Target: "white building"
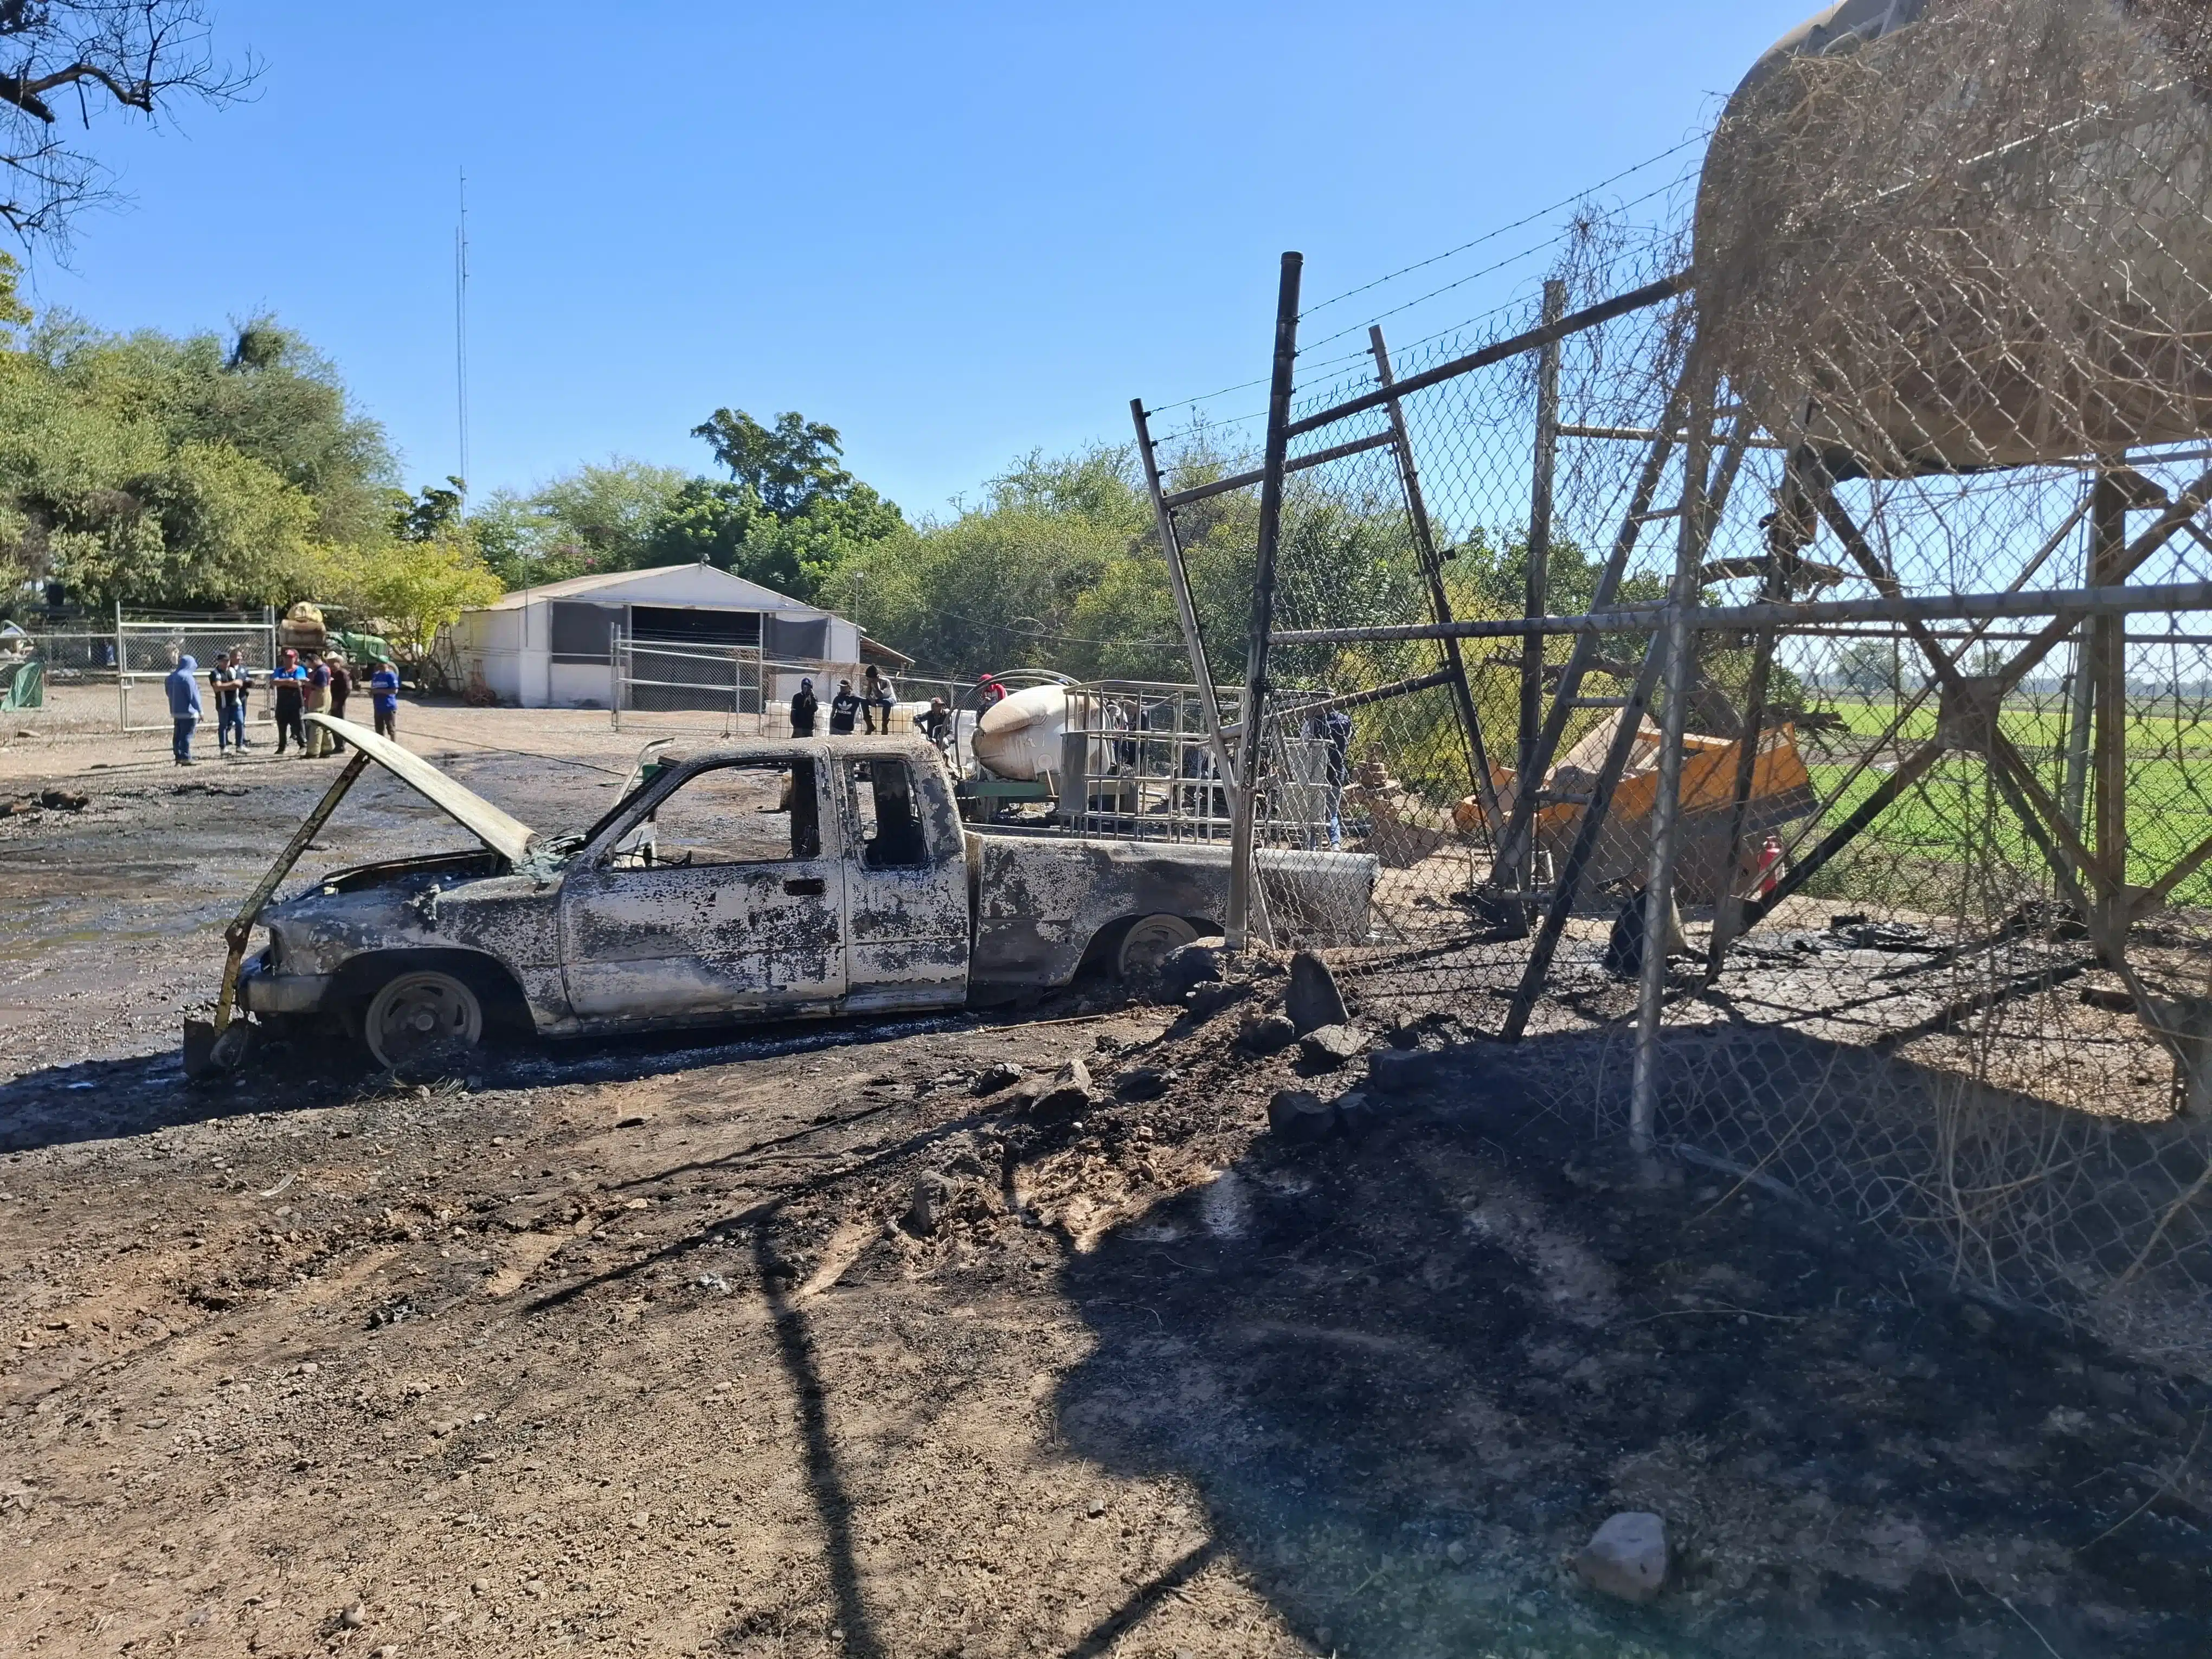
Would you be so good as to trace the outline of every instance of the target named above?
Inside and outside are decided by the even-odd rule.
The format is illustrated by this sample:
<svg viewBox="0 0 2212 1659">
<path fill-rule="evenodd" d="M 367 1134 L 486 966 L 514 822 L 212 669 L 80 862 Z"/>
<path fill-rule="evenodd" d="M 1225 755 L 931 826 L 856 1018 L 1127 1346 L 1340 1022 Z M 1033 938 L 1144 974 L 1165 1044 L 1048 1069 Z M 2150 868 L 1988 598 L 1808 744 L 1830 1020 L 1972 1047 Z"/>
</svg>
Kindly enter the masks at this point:
<svg viewBox="0 0 2212 1659">
<path fill-rule="evenodd" d="M 863 656 L 862 635 L 854 623 L 702 562 L 589 575 L 509 592 L 490 605 L 465 611 L 451 632 L 453 654 L 464 685 L 479 683 L 503 702 L 529 707 L 609 707 L 612 685 L 611 642 L 617 630 L 624 639 L 757 649 L 765 663 L 819 665 L 859 679 Z M 867 658 L 881 661 L 884 648 L 868 641 Z M 772 672 L 770 696 L 789 696 Z"/>
</svg>

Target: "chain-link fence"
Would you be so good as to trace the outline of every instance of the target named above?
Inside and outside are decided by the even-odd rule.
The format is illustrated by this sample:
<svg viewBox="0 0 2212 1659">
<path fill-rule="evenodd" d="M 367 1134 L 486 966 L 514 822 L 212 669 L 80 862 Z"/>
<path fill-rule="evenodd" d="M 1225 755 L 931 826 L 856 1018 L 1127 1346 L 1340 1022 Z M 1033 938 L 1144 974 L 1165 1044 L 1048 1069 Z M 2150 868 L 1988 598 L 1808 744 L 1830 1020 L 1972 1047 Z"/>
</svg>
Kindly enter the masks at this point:
<svg viewBox="0 0 2212 1659">
<path fill-rule="evenodd" d="M 788 734 L 792 700 L 806 683 L 817 698 L 816 732 L 829 731 L 831 703 L 841 682 L 850 681 L 858 693 L 865 685 L 865 672 L 849 664 L 774 658 L 752 647 L 717 645 L 694 641 L 641 638 L 618 635 L 610 642 L 611 720 L 614 729 L 695 732 L 726 738 Z M 966 682 L 900 675 L 889 684 L 890 711 L 872 706 L 855 716 L 856 725 L 902 733 L 915 731 L 933 697 L 941 697 L 953 711 L 972 701 L 974 685 Z M 947 721 L 947 743 L 963 743 L 974 726 L 972 708 L 966 722 Z"/>
<path fill-rule="evenodd" d="M 1355 362 L 1303 340 L 1290 271 L 1266 437 L 1207 494 L 1165 468 L 1157 500 L 1172 566 L 1188 514 L 1233 494 L 1255 518 L 1257 653 L 1227 662 L 1223 642 L 1194 643 L 1212 677 L 1264 686 L 1265 732 L 1231 731 L 1260 844 L 1304 835 L 1297 743 L 1339 754 L 1336 836 L 1379 862 L 1372 935 L 1356 963 L 1370 1008 L 1449 1013 L 1474 1034 L 1556 1044 L 1553 1103 L 1711 1170 L 1717 1191 L 1751 1181 L 1863 1218 L 1983 1289 L 2081 1316 L 2146 1348 L 2212 1354 L 2212 43 L 2194 9 L 1933 0 L 1875 18 L 1837 51 L 1778 51 L 1731 100 L 1697 179 L 1641 234 L 1584 218 L 1553 283 L 1475 328 L 1391 352 L 1378 326 Z"/>
<path fill-rule="evenodd" d="M 118 725 L 125 732 L 169 731 L 172 721 L 165 680 L 186 657 L 194 660 L 208 720 L 211 724 L 215 711 L 205 677 L 218 654 L 230 652 L 256 676 L 246 705 L 250 723 L 274 719 L 266 675 L 276 665 L 276 624 L 265 615 L 201 616 L 133 620 L 127 614 L 118 618 L 112 641 L 118 700 Z"/>
</svg>

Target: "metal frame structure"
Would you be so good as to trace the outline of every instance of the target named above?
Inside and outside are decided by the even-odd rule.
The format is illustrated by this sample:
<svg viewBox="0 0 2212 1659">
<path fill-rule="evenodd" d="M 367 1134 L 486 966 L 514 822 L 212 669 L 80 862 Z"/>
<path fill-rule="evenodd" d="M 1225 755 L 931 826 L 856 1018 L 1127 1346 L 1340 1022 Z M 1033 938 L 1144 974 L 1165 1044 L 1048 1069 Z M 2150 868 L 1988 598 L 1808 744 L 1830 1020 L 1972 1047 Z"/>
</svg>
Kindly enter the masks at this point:
<svg viewBox="0 0 2212 1659">
<path fill-rule="evenodd" d="M 1657 789 L 1642 890 L 1644 939 L 1663 937 L 1676 875 L 1684 738 L 1702 635 L 1748 635 L 1752 653 L 1726 818 L 1724 870 L 1740 862 L 1777 651 L 1784 638 L 1875 627 L 1914 644 L 1944 708 L 1936 735 L 1919 744 L 1762 896 L 1721 895 L 1703 970 L 1717 978 L 1733 942 L 1803 887 L 1947 753 L 1964 749 L 1985 758 L 1995 787 L 2087 931 L 2100 963 L 2122 977 L 2147 1024 L 2212 1110 L 2212 1043 L 2178 1036 L 2175 1021 L 2150 1018 L 2153 1000 L 2127 961 L 2126 931 L 2212 859 L 2212 837 L 2184 854 L 2145 889 L 2127 886 L 2125 649 L 2130 614 L 2212 611 L 2212 582 L 2130 586 L 2129 578 L 2184 531 L 2212 546 L 2197 517 L 2212 500 L 2212 470 L 2172 495 L 2152 489 L 2118 457 L 2087 458 L 2085 498 L 2002 592 L 1911 596 L 1844 505 L 1821 457 L 1789 432 L 1760 431 L 1747 401 L 1722 406 L 1716 377 L 1692 344 L 1689 363 L 1655 428 L 1577 425 L 1559 419 L 1559 342 L 1689 290 L 1687 272 L 1568 313 L 1562 286 L 1547 284 L 1540 326 L 1405 379 L 1395 379 L 1379 327 L 1370 331 L 1376 388 L 1291 420 L 1298 256 L 1285 255 L 1262 466 L 1176 493 L 1166 490 L 1142 403 L 1132 403 L 1141 453 L 1196 681 L 1210 679 L 1176 531 L 1177 507 L 1228 489 L 1261 486 L 1259 540 L 1243 707 L 1280 719 L 1268 697 L 1271 649 L 1432 640 L 1446 659 L 1437 672 L 1329 702 L 1371 701 L 1443 684 L 1453 687 L 1475 794 L 1494 833 L 1483 912 L 1516 934 L 1542 913 L 1499 1035 L 1517 1040 L 1540 999 L 1631 751 L 1655 705 L 1660 716 Z M 1404 410 L 1408 396 L 1474 370 L 1534 354 L 1536 405 L 1524 615 L 1515 620 L 1462 621 L 1450 614 Z M 1393 450 L 1431 614 L 1427 621 L 1362 627 L 1276 629 L 1274 556 L 1285 475 L 1385 447 Z M 1547 615 L 1553 468 L 1560 436 L 1640 442 L 1646 451 L 1586 613 Z M 1999 727 L 1994 711 L 2035 666 L 2066 643 L 2080 644 L 2067 782 L 2055 797 Z M 1516 788 L 1503 811 L 1460 646 L 1478 638 L 1519 639 Z M 1707 547 L 1748 451 L 1782 451 L 1784 479 L 1760 556 L 1708 562 Z M 1266 818 L 1258 725 L 1224 723 L 1211 696 L 1206 715 L 1237 811 L 1236 867 L 1248 894 L 1255 825 Z M 1656 1048 L 1668 979 L 1663 951 L 1645 950 L 1640 969 L 1630 1135 L 1639 1150 L 1653 1142 Z M 1585 793 L 1552 796 L 1542 787 L 1575 713 L 1595 708 L 1616 715 L 1603 765 Z M 1668 599 L 1658 605 L 1620 605 L 1621 580 L 1645 526 L 1672 520 L 1677 533 Z M 1536 884 L 1531 852 L 1535 813 L 1558 803 L 1581 808 L 1572 848 L 1548 888 Z M 1620 696 L 1584 696 L 1603 635 L 1645 636 L 1643 660 Z M 2058 545 L 2086 518 L 2093 545 L 2086 586 L 2036 591 L 2029 585 Z M 1289 457 L 1289 441 L 1379 410 L 1387 430 Z M 1706 606 L 1701 591 L 1714 580 L 1757 576 L 1755 603 Z M 2018 647 L 1995 673 L 1965 673 L 1965 653 L 2001 639 Z M 1545 707 L 1543 640 L 1554 635 L 1576 641 Z M 1796 597 L 1850 574 L 1873 586 L 1873 598 L 1826 601 Z M 1805 554 L 1822 530 L 1842 548 L 1847 566 L 1822 565 Z M 1655 507 L 1659 486 L 1679 460 L 1681 499 Z M 1990 625 L 2005 618 L 2044 619 L 2041 627 L 1993 635 Z M 2156 514 L 2130 535 L 2129 514 Z M 1972 624 L 1939 635 L 1930 623 Z"/>
</svg>

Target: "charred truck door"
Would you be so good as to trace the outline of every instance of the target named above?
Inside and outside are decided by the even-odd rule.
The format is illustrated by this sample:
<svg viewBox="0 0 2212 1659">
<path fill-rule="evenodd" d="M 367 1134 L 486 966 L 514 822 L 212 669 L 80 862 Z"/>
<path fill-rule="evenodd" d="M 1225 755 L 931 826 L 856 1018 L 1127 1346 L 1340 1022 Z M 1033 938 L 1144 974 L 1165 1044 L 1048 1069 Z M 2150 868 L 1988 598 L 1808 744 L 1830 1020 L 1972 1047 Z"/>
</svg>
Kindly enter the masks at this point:
<svg viewBox="0 0 2212 1659">
<path fill-rule="evenodd" d="M 920 776 L 908 759 L 892 758 L 839 759 L 850 858 L 847 874 L 849 994 L 847 1005 L 854 1009 L 930 1007 L 958 1004 L 966 997 L 969 951 L 969 908 L 963 837 L 956 815 L 934 776 Z"/>
<path fill-rule="evenodd" d="M 563 968 L 573 1012 L 580 1020 L 647 1019 L 834 1004 L 846 991 L 843 917 L 846 875 L 824 765 L 801 758 L 713 765 L 680 776 L 672 788 L 646 794 L 637 808 L 594 840 L 569 866 L 561 897 Z"/>
</svg>

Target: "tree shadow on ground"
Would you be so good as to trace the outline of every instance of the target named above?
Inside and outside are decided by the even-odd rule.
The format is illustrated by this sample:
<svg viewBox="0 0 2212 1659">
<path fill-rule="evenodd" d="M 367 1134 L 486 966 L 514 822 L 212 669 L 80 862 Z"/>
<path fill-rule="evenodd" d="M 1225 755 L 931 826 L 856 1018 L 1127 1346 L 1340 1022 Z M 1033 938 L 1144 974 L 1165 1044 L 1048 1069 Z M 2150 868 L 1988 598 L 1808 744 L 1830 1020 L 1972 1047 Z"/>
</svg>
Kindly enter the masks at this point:
<svg viewBox="0 0 2212 1659">
<path fill-rule="evenodd" d="M 1759 1186 L 1693 1167 L 1650 1187 L 1540 1107 L 1522 1079 L 1589 1060 L 1589 1037 L 1468 1048 L 1360 1139 L 1289 1148 L 1267 1136 L 1237 1167 L 1115 1231 L 1068 1266 L 1066 1288 L 1097 1331 L 1097 1350 L 1065 1385 L 1060 1417 L 1073 1449 L 1121 1473 L 1188 1476 L 1205 1492 L 1220 1538 L 1316 1649 L 1352 1655 L 1605 1655 L 2198 1654 L 2212 1601 L 2212 1518 L 2188 1462 L 2212 1415 L 2212 1393 L 2151 1375 L 2041 1319 L 1946 1290 L 1880 1243 Z M 1620 1510 L 1655 1510 L 1667 1519 L 1676 1564 L 1667 1593 L 1646 1608 L 1606 1601 L 1578 1585 L 1565 1564 L 1601 1520 Z"/>
</svg>

